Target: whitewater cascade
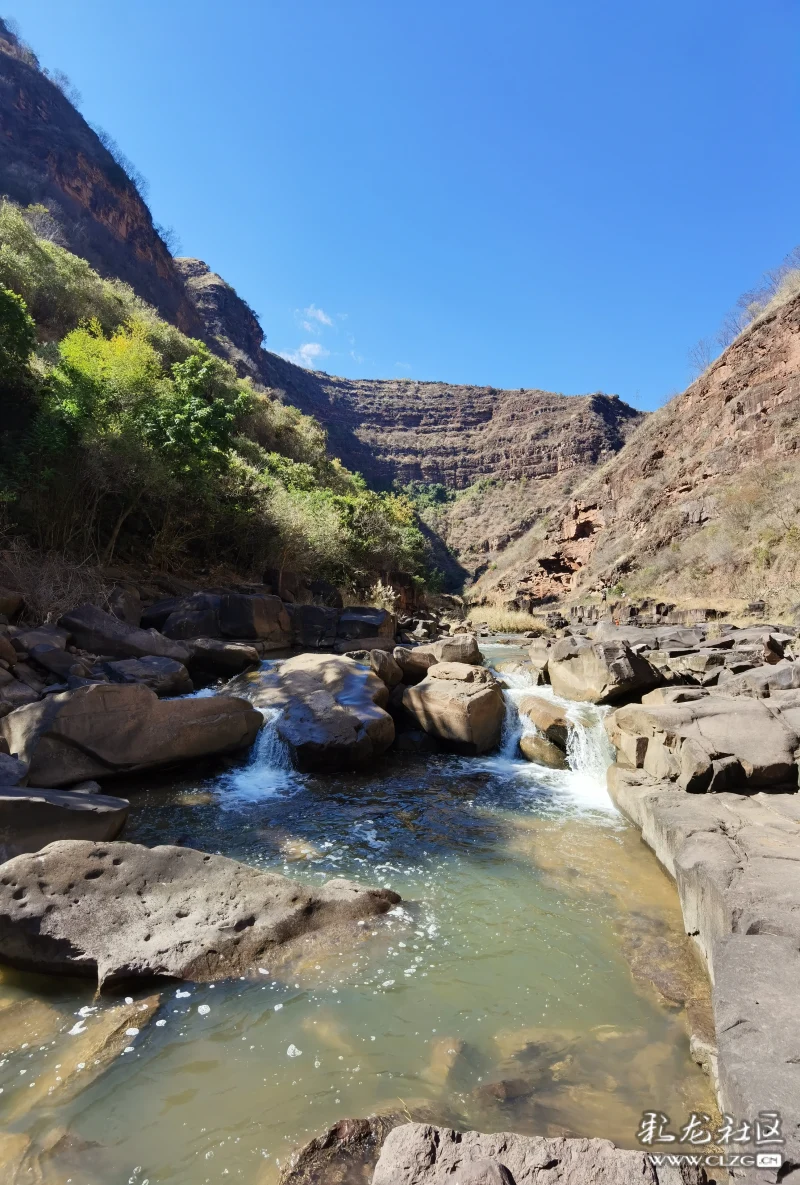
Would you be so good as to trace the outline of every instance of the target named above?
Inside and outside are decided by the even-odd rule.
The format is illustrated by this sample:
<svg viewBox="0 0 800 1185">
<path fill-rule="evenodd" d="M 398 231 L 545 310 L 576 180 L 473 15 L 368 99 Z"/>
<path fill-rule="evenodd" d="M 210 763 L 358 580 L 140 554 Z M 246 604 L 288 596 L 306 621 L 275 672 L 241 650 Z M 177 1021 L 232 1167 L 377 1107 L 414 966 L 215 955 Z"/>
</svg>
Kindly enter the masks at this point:
<svg viewBox="0 0 800 1185">
<path fill-rule="evenodd" d="M 495 672 L 504 684 L 505 716 L 499 752 L 487 759 L 487 767 L 506 776 L 524 778 L 567 798 L 575 805 L 584 809 L 616 812 L 606 789 L 606 771 L 614 759 L 614 752 L 605 730 L 603 720 L 609 709 L 598 705 L 576 703 L 557 697 L 549 685 L 537 685 L 531 673 L 523 671 Z M 568 770 L 557 770 L 526 760 L 520 753 L 519 742 L 522 735 L 537 733 L 535 725 L 526 717 L 519 714 L 518 703 L 532 693 L 563 708 L 570 725 L 567 749 Z"/>
</svg>

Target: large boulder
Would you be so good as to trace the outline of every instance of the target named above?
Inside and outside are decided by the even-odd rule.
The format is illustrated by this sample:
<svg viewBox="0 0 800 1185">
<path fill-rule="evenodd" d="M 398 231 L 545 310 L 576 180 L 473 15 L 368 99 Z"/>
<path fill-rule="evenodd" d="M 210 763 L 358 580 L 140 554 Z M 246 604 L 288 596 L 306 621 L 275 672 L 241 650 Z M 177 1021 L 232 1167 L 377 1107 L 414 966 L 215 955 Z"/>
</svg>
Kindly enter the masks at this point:
<svg viewBox="0 0 800 1185">
<path fill-rule="evenodd" d="M 306 885 L 223 857 L 177 846 L 146 847 L 121 842 L 97 844 L 85 841 L 58 841 L 36 854 L 23 854 L 4 864 L 0 878 L 0 961 L 17 968 L 60 975 L 96 976 L 99 984 L 167 977 L 180 980 L 210 981 L 253 971 L 282 947 L 327 929 L 337 946 L 358 933 L 356 922 L 385 912 L 401 900 L 396 893 L 339 879 L 317 886 Z"/>
<path fill-rule="evenodd" d="M 18 788 L 3 786 L 0 790 L 0 863 L 23 853 L 34 852 L 57 840 L 88 840 L 96 842 L 113 840 L 123 831 L 130 804 L 124 799 L 102 795 L 26 787 Z"/>
<path fill-rule="evenodd" d="M 347 656 L 356 661 L 370 667 L 386 685 L 390 690 L 402 682 L 403 673 L 400 667 L 390 653 L 383 649 L 349 651 Z"/>
<path fill-rule="evenodd" d="M 432 666 L 423 681 L 405 689 L 402 696 L 402 705 L 426 732 L 468 754 L 487 752 L 499 744 L 505 712 L 505 705 L 500 685 L 488 671 L 481 670 L 481 674 L 489 677 L 476 681 L 460 678 L 434 678 L 436 666 Z"/>
<path fill-rule="evenodd" d="M 338 608 L 309 604 L 291 605 L 288 610 L 294 635 L 294 644 L 305 649 L 323 649 L 333 647 L 336 640 L 339 612 Z"/>
<path fill-rule="evenodd" d="M 193 676 L 229 678 L 259 664 L 260 658 L 256 648 L 246 644 L 201 637 L 190 641 L 191 653 L 189 666 Z"/>
<path fill-rule="evenodd" d="M 161 701 L 144 685 L 110 684 L 102 683 L 48 696 L 45 700 L 17 710 L 0 721 L 0 732 L 11 750 L 28 764 L 31 783 L 47 788 L 68 785 L 83 780 L 169 765 L 212 754 L 235 751 L 252 744 L 264 718 L 245 701 L 226 696 Z"/>
<path fill-rule="evenodd" d="M 800 744 L 800 691 L 776 692 L 768 701 L 746 697 L 703 696 L 687 702 L 658 705 L 626 705 L 610 715 L 604 724 L 618 752 L 618 762 L 631 768 L 639 768 L 655 778 L 674 780 L 682 789 L 697 793 L 781 784 L 798 786 L 795 754 Z"/>
<path fill-rule="evenodd" d="M 648 661 L 621 641 L 604 641 L 592 643 L 583 638 L 568 637 L 559 640 L 553 645 L 548 664 L 549 678 L 554 691 L 559 697 L 583 702 L 608 703 L 634 692 L 646 691 L 663 681 L 659 673 Z"/>
<path fill-rule="evenodd" d="M 100 670 L 112 683 L 130 684 L 141 683 L 153 690 L 158 696 L 178 696 L 193 692 L 193 683 L 185 666 L 173 659 L 160 657 L 149 656 L 142 658 L 134 658 L 111 661 L 101 664 Z"/>
<path fill-rule="evenodd" d="M 244 675 L 228 686 L 229 691 L 244 696 L 261 709 L 271 708 L 278 712 L 275 728 L 290 748 L 299 769 L 328 771 L 362 764 L 385 751 L 394 740 L 394 722 L 385 709 L 389 696 L 389 689 L 373 670 L 347 657 L 324 654 L 302 654 L 266 669 Z"/>
<path fill-rule="evenodd" d="M 396 619 L 394 615 L 383 609 L 372 607 L 348 607 L 340 612 L 337 627 L 337 639 L 342 640 L 363 639 L 381 637 L 393 638 L 396 632 Z"/>
<path fill-rule="evenodd" d="M 217 637 L 259 641 L 265 650 L 284 649 L 291 646 L 293 637 L 291 621 L 285 605 L 278 596 L 266 595 L 199 593 L 174 601 L 172 610 L 164 620 L 161 628 L 167 637 L 186 641 L 201 637 Z M 156 613 L 159 619 L 168 605 L 162 602 Z M 144 620 L 155 620 L 156 612 L 145 615 Z"/>
<path fill-rule="evenodd" d="M 133 626 L 87 602 L 63 615 L 59 622 L 60 626 L 71 634 L 77 646 L 94 654 L 119 658 L 156 656 L 170 658 L 185 664 L 191 655 L 188 648 L 165 637 L 155 629 L 142 629 Z"/>
<path fill-rule="evenodd" d="M 416 1123 L 408 1123 L 394 1129 L 385 1137 L 371 1185 L 535 1185 L 648 1185 L 702 1185 L 707 1179 L 702 1169 L 689 1167 L 658 1169 L 651 1161 L 647 1150 L 619 1150 L 610 1140 L 602 1139 L 526 1136 L 505 1132 L 485 1134 L 472 1131 L 462 1132 Z"/>
</svg>

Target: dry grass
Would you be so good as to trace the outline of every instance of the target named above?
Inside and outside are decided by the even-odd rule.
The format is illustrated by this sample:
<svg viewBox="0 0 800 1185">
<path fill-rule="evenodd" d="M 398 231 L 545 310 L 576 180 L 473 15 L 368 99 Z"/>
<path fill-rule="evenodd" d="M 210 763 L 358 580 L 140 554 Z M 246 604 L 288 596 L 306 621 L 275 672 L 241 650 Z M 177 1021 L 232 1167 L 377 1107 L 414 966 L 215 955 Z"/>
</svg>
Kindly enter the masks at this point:
<svg viewBox="0 0 800 1185">
<path fill-rule="evenodd" d="M 526 612 L 507 610 L 497 606 L 472 607 L 466 620 L 468 625 L 476 627 L 482 626 L 499 633 L 523 633 L 532 632 L 538 635 L 545 633 L 545 625 L 540 618 Z"/>
<path fill-rule="evenodd" d="M 22 619 L 25 623 L 34 624 L 57 621 L 67 610 L 86 602 L 104 606 L 107 602 L 110 588 L 103 580 L 97 568 L 87 563 L 77 563 L 56 552 L 39 552 L 20 539 L 6 540 L 0 555 L 0 584 L 21 593 L 24 599 Z"/>
</svg>

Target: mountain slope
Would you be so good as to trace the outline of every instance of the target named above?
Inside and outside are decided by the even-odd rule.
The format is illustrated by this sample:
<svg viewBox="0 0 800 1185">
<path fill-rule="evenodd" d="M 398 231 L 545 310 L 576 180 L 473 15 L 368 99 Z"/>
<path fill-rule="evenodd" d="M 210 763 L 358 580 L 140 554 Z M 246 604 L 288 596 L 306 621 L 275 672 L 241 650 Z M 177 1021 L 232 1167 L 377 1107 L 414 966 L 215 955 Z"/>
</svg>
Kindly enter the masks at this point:
<svg viewBox="0 0 800 1185">
<path fill-rule="evenodd" d="M 645 420 L 616 456 L 576 489 L 573 501 L 558 508 L 544 530 L 532 531 L 504 554 L 502 566 L 481 581 L 477 595 L 507 599 L 583 594 L 617 584 L 633 594 L 750 599 L 764 595 L 778 609 L 800 598 L 800 478 L 796 467 L 800 442 L 800 295 L 774 301 L 685 392 Z"/>
<path fill-rule="evenodd" d="M 203 336 L 204 327 L 187 295 L 168 249 L 155 228 L 148 208 L 129 176 L 60 89 L 41 69 L 32 52 L 0 21 L 0 193 L 23 206 L 39 204 L 48 208 L 53 216 L 42 229 L 75 254 L 84 258 L 103 276 L 121 279 L 165 318 L 190 335 Z"/>
</svg>

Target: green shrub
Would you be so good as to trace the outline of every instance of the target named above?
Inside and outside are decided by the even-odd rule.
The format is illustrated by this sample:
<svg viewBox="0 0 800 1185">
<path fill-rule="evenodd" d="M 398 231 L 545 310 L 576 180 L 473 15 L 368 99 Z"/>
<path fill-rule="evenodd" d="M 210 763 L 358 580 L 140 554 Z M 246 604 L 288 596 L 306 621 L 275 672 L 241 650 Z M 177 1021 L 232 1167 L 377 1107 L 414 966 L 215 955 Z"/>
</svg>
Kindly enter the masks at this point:
<svg viewBox="0 0 800 1185">
<path fill-rule="evenodd" d="M 312 418 L 238 378 L 232 366 L 164 322 L 123 285 L 100 279 L 85 262 L 34 234 L 32 216 L 7 202 L 0 204 L 0 336 L 0 363 L 9 382 L 21 390 L 22 372 L 27 370 L 25 397 L 11 402 L 23 409 L 4 435 L 0 455 L 0 496 L 16 535 L 48 553 L 108 561 L 113 557 L 171 567 L 225 566 L 257 576 L 268 567 L 323 577 L 349 588 L 367 590 L 392 569 L 422 575 L 425 565 L 425 545 L 412 500 L 405 494 L 378 494 L 326 452 L 326 431 Z M 38 337 L 41 343 L 31 368 L 26 367 Z"/>
</svg>

